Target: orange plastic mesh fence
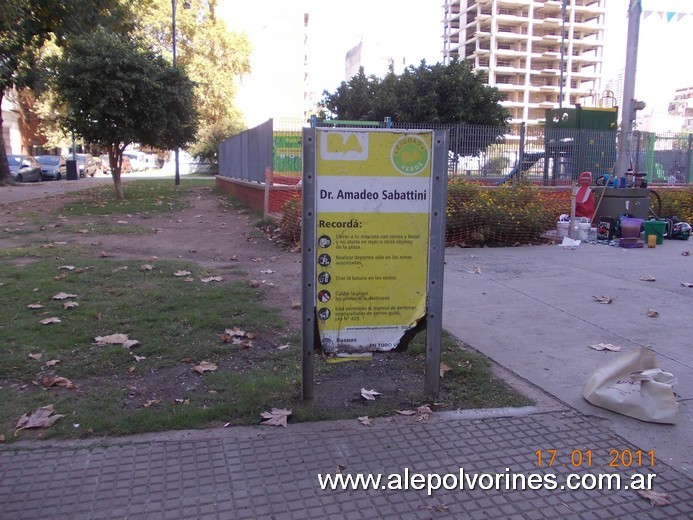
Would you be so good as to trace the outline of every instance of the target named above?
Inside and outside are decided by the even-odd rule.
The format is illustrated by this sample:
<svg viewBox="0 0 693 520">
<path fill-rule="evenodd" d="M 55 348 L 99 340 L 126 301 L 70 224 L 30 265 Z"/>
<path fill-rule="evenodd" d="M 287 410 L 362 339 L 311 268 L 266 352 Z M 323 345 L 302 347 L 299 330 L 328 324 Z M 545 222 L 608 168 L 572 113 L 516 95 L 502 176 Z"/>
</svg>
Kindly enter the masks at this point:
<svg viewBox="0 0 693 520">
<path fill-rule="evenodd" d="M 539 188 L 531 186 L 512 187 L 500 186 L 489 187 L 470 184 L 452 182 L 448 189 L 446 224 L 446 241 L 447 245 L 464 244 L 484 244 L 507 245 L 532 243 L 542 241 L 542 234 L 556 228 L 556 222 L 559 216 L 570 211 L 570 189 Z M 300 242 L 301 218 L 301 192 L 296 179 L 275 179 L 269 193 L 268 214 L 279 226 L 284 240 L 295 243 Z M 288 182 L 282 185 L 277 181 Z"/>
</svg>

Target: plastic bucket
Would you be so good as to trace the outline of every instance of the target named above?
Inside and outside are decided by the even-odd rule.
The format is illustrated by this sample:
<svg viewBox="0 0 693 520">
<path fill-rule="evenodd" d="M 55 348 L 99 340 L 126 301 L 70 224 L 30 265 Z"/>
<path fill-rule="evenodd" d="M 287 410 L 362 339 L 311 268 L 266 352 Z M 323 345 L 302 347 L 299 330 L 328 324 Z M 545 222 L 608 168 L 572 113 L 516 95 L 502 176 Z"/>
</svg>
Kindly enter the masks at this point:
<svg viewBox="0 0 693 520">
<path fill-rule="evenodd" d="M 570 223 L 566 221 L 559 221 L 557 222 L 556 233 L 558 238 L 561 239 L 566 237 L 569 235 Z"/>
<path fill-rule="evenodd" d="M 577 224 L 577 238 L 582 241 L 588 241 L 588 236 L 590 229 L 591 225 L 588 220 L 587 222 L 581 222 Z"/>
<path fill-rule="evenodd" d="M 666 222 L 664 221 L 649 220 L 644 222 L 644 226 L 645 240 L 647 243 L 649 235 L 656 235 L 656 244 L 662 244 L 666 231 Z"/>
<path fill-rule="evenodd" d="M 624 238 L 638 238 L 640 233 L 640 229 L 643 223 L 643 219 L 639 218 L 634 218 L 626 217 L 620 219 L 621 237 Z"/>
</svg>

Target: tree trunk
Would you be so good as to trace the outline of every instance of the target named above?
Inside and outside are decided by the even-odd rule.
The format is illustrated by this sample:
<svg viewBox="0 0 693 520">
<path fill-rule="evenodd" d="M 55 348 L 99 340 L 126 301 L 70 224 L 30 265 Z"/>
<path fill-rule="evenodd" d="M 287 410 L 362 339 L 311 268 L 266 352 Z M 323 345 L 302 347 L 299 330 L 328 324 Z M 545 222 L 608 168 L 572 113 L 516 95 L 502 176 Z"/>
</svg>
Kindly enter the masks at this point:
<svg viewBox="0 0 693 520">
<path fill-rule="evenodd" d="M 121 175 L 120 168 L 112 170 L 112 174 L 115 188 L 116 196 L 117 200 L 123 200 L 125 199 L 123 187 L 121 179 Z"/>
<path fill-rule="evenodd" d="M 0 186 L 6 186 L 12 184 L 12 180 L 9 171 L 4 139 L 4 135 L 2 131 L 3 125 L 3 119 L 1 109 L 0 110 Z M 4 96 L 4 91 L 0 88 L 0 105 L 1 107 Z"/>
<path fill-rule="evenodd" d="M 110 145 L 108 152 L 111 169 L 111 173 L 113 178 L 117 200 L 124 200 L 125 198 L 124 192 L 121 179 L 122 163 L 122 156 L 124 149 L 124 145 L 122 149 L 116 145 Z"/>
</svg>

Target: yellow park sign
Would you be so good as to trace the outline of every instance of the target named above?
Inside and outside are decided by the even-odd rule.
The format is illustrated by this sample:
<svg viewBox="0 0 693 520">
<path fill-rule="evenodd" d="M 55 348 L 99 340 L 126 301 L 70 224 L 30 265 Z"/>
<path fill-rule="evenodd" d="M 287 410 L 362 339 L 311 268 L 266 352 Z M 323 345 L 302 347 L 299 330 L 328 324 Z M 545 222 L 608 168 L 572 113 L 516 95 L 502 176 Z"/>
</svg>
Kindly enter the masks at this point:
<svg viewBox="0 0 693 520">
<path fill-rule="evenodd" d="M 352 354 L 389 351 L 404 346 L 421 325 L 426 325 L 426 357 L 424 392 L 435 396 L 439 390 L 440 350 L 442 331 L 442 307 L 448 143 L 448 131 L 341 128 L 305 128 L 303 133 L 302 222 L 302 394 L 304 400 L 313 399 L 315 353 L 319 348 L 324 354 L 347 358 Z"/>
<path fill-rule="evenodd" d="M 316 137 L 316 187 L 315 302 L 322 351 L 331 354 L 390 350 L 396 348 L 404 332 L 415 326 L 425 316 L 430 215 L 432 132 L 407 132 L 346 129 L 318 130 Z"/>
</svg>

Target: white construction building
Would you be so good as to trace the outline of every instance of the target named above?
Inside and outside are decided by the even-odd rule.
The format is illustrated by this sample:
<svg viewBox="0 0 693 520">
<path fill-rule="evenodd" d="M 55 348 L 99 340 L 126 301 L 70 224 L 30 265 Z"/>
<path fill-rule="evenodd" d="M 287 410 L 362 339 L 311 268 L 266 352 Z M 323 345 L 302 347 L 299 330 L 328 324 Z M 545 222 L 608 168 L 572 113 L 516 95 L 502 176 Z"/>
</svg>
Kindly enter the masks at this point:
<svg viewBox="0 0 693 520">
<path fill-rule="evenodd" d="M 444 18 L 443 55 L 446 63 L 454 57 L 471 61 L 472 69 L 484 71 L 487 75 L 487 83 L 505 93 L 508 99 L 502 103 L 511 112 L 511 123 L 525 122 L 535 124 L 544 120 L 546 109 L 578 105 L 599 106 L 602 99 L 601 85 L 605 7 L 606 0 L 446 0 L 444 4 Z"/>
</svg>

